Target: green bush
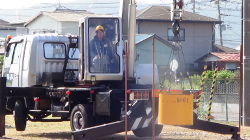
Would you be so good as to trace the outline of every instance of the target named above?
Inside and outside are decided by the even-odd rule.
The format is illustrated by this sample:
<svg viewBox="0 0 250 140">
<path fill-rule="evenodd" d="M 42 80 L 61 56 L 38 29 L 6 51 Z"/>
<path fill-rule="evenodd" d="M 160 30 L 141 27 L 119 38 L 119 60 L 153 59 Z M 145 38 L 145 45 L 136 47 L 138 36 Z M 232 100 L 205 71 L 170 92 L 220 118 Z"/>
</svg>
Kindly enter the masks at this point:
<svg viewBox="0 0 250 140">
<path fill-rule="evenodd" d="M 4 55 L 0 55 L 0 71 L 1 73 L 2 69 L 4 59 Z"/>
<path fill-rule="evenodd" d="M 212 79 L 214 73 L 215 72 L 211 70 L 207 70 L 205 76 L 206 79 Z"/>
<path fill-rule="evenodd" d="M 190 81 L 192 84 L 192 88 L 195 89 L 199 89 L 200 88 L 201 76 L 197 74 L 190 76 L 189 77 Z"/>
<path fill-rule="evenodd" d="M 234 78 L 235 77 L 235 73 L 231 71 L 227 70 L 222 70 L 218 71 L 216 75 L 216 79 L 227 79 Z M 213 77 L 214 71 L 210 70 L 206 71 L 206 77 L 205 75 L 206 79 L 212 79 Z"/>
<path fill-rule="evenodd" d="M 234 72 L 227 70 L 220 70 L 222 71 L 218 71 L 217 74 L 217 79 L 229 79 L 234 78 L 235 75 Z"/>
</svg>

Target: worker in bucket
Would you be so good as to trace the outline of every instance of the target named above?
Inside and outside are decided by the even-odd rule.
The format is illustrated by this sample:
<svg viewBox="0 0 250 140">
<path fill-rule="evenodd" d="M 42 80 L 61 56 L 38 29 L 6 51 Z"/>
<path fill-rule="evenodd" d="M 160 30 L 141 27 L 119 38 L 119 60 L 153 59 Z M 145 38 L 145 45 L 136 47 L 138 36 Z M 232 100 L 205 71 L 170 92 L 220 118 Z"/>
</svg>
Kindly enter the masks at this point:
<svg viewBox="0 0 250 140">
<path fill-rule="evenodd" d="M 95 27 L 95 35 L 93 39 L 91 40 L 90 45 L 90 72 L 97 73 L 112 73 L 118 70 L 115 69 L 118 61 L 117 62 L 117 57 L 115 57 L 115 53 L 116 54 L 114 46 L 110 40 L 112 39 L 107 38 L 104 36 L 104 32 L 105 30 L 103 26 L 99 25 Z"/>
</svg>

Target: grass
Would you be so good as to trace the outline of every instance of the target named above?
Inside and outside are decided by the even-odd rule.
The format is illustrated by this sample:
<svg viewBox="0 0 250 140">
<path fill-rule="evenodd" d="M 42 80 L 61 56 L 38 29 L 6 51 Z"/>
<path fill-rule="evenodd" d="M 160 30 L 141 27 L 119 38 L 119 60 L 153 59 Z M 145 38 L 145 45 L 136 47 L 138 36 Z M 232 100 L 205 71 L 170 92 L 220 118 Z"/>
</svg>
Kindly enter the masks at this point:
<svg viewBox="0 0 250 140">
<path fill-rule="evenodd" d="M 20 132 L 15 130 L 15 126 L 13 117 L 11 115 L 7 115 L 9 116 L 6 116 L 6 137 L 11 138 L 24 140 L 36 140 L 41 139 L 45 140 L 58 139 L 62 140 L 71 138 L 70 133 L 70 126 L 68 121 L 66 122 L 55 122 L 51 123 L 43 122 L 32 122 L 28 121 L 27 124 L 26 130 Z"/>
<path fill-rule="evenodd" d="M 7 115 L 6 118 L 6 134 L 4 138 L 3 136 L 3 139 L 20 140 L 66 140 L 71 139 L 71 136 L 70 131 L 71 133 L 70 125 L 69 121 L 59 122 L 33 122 L 27 121 L 27 126 L 25 131 L 16 131 L 15 128 L 14 119 L 12 115 Z M 115 135 L 100 138 L 97 140 L 123 140 L 124 138 L 124 133 L 115 134 Z M 138 138 L 134 136 L 130 131 L 128 134 L 128 138 L 131 140 L 143 140 L 146 138 Z M 49 116 L 48 118 L 53 120 L 53 118 Z M 146 140 L 151 140 L 151 138 L 147 138 Z"/>
<path fill-rule="evenodd" d="M 9 116 L 6 116 L 6 136 L 2 139 L 19 140 L 66 140 L 71 139 L 70 130 L 70 126 L 68 121 L 62 122 L 29 122 L 27 123 L 27 127 L 25 131 L 21 132 L 16 131 L 14 123 L 13 118 L 11 115 L 7 115 Z M 163 140 L 167 139 L 170 140 L 185 139 L 183 140 L 192 139 L 201 140 L 206 139 L 204 140 L 217 139 L 229 139 L 231 135 L 222 135 L 198 130 L 194 130 L 177 126 L 175 126 L 165 125 L 160 138 L 157 138 L 157 140 Z M 124 133 L 120 133 L 118 134 L 117 134 L 97 139 L 98 140 L 123 140 L 124 138 Z M 249 139 L 250 139 L 250 128 L 244 128 L 242 131 L 242 138 Z M 130 131 L 128 134 L 128 139 L 131 140 L 150 140 L 153 138 L 138 138 L 134 136 Z"/>
</svg>

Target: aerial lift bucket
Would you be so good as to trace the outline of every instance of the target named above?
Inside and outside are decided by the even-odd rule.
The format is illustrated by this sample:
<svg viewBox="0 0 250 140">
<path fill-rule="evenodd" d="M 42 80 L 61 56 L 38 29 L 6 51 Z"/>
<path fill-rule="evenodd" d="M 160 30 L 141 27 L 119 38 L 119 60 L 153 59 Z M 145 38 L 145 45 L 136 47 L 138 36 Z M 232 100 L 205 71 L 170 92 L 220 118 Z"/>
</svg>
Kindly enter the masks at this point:
<svg viewBox="0 0 250 140">
<path fill-rule="evenodd" d="M 193 94 L 184 94 L 184 91 L 182 90 L 172 90 L 168 92 L 160 92 L 159 96 L 158 117 L 158 122 L 159 124 L 174 125 L 193 125 Z"/>
</svg>

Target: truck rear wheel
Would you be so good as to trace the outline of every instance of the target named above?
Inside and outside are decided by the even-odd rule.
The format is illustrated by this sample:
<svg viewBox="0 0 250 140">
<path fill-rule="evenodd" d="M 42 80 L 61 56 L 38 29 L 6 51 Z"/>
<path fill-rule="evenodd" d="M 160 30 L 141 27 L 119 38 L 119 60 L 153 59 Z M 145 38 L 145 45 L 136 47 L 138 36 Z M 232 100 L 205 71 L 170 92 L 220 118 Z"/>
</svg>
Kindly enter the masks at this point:
<svg viewBox="0 0 250 140">
<path fill-rule="evenodd" d="M 92 121 L 91 116 L 92 115 L 91 111 L 87 105 L 77 104 L 79 105 L 77 105 L 73 108 L 71 112 L 70 119 L 71 130 L 74 131 L 81 130 L 90 126 Z"/>
<path fill-rule="evenodd" d="M 24 131 L 26 127 L 27 117 L 27 113 L 24 103 L 21 101 L 19 100 L 15 102 L 14 111 L 14 117 L 15 123 L 15 127 L 17 131 Z"/>
<path fill-rule="evenodd" d="M 149 126 L 145 128 L 141 128 L 136 130 L 133 130 L 134 135 L 138 137 L 152 137 L 153 136 L 152 131 L 152 125 Z M 155 136 L 159 136 L 163 128 L 163 126 L 161 125 L 157 125 L 156 123 L 155 128 Z"/>
</svg>

